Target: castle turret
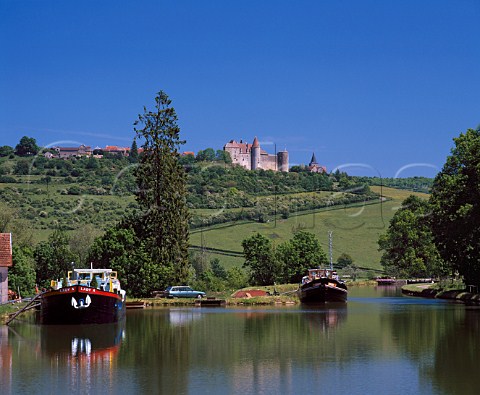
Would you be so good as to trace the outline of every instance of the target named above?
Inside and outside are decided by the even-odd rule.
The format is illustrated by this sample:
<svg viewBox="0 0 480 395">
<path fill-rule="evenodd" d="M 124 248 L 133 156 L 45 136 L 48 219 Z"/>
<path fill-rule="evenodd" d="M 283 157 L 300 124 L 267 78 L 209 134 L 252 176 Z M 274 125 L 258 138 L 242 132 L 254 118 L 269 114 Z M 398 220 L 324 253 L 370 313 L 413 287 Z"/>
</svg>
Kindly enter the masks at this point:
<svg viewBox="0 0 480 395">
<path fill-rule="evenodd" d="M 279 151 L 277 154 L 277 165 L 278 171 L 284 172 L 288 172 L 289 170 L 289 158 L 288 153 L 285 149 L 284 151 Z"/>
<path fill-rule="evenodd" d="M 260 161 L 260 153 L 261 155 L 260 146 L 257 137 L 255 137 L 251 148 L 251 169 L 254 170 L 258 169 L 260 166 L 259 167 Z"/>
</svg>

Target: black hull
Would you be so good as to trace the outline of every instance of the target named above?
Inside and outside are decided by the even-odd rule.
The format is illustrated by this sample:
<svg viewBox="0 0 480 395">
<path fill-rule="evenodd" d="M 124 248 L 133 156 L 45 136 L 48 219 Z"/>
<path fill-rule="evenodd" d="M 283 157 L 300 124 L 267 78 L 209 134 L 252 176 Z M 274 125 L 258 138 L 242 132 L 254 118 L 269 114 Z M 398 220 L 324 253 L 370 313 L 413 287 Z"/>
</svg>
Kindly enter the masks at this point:
<svg viewBox="0 0 480 395">
<path fill-rule="evenodd" d="M 124 318 L 126 309 L 125 303 L 119 294 L 88 287 L 75 285 L 70 287 L 65 287 L 58 290 L 46 292 L 41 297 L 40 324 L 49 325 L 72 325 L 95 324 L 102 324 L 115 323 Z"/>
<path fill-rule="evenodd" d="M 308 304 L 331 302 L 335 302 L 346 303 L 348 292 L 346 286 L 342 283 L 338 282 L 334 282 L 331 280 L 327 281 L 324 279 L 319 280 L 315 280 L 306 284 L 302 285 L 298 291 L 298 295 L 301 303 Z"/>
</svg>

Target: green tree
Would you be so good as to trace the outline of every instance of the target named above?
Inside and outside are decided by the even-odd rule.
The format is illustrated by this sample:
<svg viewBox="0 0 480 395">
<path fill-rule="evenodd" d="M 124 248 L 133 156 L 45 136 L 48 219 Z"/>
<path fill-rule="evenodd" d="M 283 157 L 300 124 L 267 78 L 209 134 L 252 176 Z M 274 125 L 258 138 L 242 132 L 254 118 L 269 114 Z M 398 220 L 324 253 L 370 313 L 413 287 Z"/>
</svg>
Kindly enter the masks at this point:
<svg viewBox="0 0 480 395">
<path fill-rule="evenodd" d="M 480 212 L 480 131 L 470 129 L 453 139 L 455 144 L 441 171 L 435 178 L 430 201 L 433 207 L 432 228 L 438 249 L 442 257 L 451 267 L 453 271 L 457 270 L 464 277 L 465 283 L 480 286 L 480 228 L 479 224 Z"/>
<path fill-rule="evenodd" d="M 438 276 L 442 275 L 444 271 L 443 262 L 434 243 L 433 235 L 430 228 L 429 221 L 429 215 L 431 211 L 431 207 L 428 202 L 412 195 L 402 202 L 402 206 L 395 214 L 391 221 L 386 234 L 381 235 L 378 242 L 380 251 L 384 251 L 381 259 L 381 263 L 387 273 L 397 276 L 416 277 L 423 277 Z"/>
<path fill-rule="evenodd" d="M 88 268 L 90 265 L 88 261 L 89 250 L 93 244 L 94 240 L 100 235 L 100 231 L 97 228 L 90 224 L 85 224 L 72 232 L 69 241 L 70 251 L 78 257 L 78 261 L 76 267 Z"/>
<path fill-rule="evenodd" d="M 216 157 L 215 150 L 214 152 L 213 148 L 205 148 L 207 149 L 198 151 L 196 158 L 197 161 L 215 161 Z"/>
<path fill-rule="evenodd" d="M 30 172 L 30 161 L 27 159 L 20 159 L 16 162 L 14 170 L 14 174 L 21 175 L 28 175 Z"/>
<path fill-rule="evenodd" d="M 12 224 L 15 219 L 17 212 L 15 209 L 13 209 L 8 205 L 2 202 L 0 202 L 0 233 L 10 233 L 10 231 Z"/>
<path fill-rule="evenodd" d="M 35 291 L 36 278 L 35 267 L 35 262 L 33 258 L 33 250 L 29 247 L 25 247 L 13 246 L 12 251 L 12 256 L 13 264 L 8 273 L 8 278 L 9 288 L 16 292 L 20 291 L 20 295 L 24 297 L 33 295 Z"/>
<path fill-rule="evenodd" d="M 337 264 L 339 268 L 343 268 L 345 267 L 353 264 L 353 259 L 350 255 L 346 253 L 342 253 L 338 258 L 337 260 Z"/>
<path fill-rule="evenodd" d="M 291 283 L 300 282 L 302 277 L 304 276 L 309 268 L 320 267 L 328 263 L 327 257 L 315 235 L 309 232 L 301 231 L 296 233 L 292 239 L 280 245 L 277 249 L 278 260 L 283 262 L 284 280 Z"/>
<path fill-rule="evenodd" d="M 189 275 L 188 252 L 188 223 L 189 215 L 186 203 L 186 174 L 179 162 L 179 147 L 186 142 L 180 140 L 180 130 L 177 124 L 177 116 L 175 110 L 171 105 L 171 99 L 161 90 L 155 98 L 155 111 L 149 111 L 144 107 L 144 113 L 139 115 L 135 125 L 142 125 L 140 129 L 135 126 L 136 138 L 143 141 L 143 154 L 136 172 L 136 177 L 138 189 L 137 200 L 143 211 L 141 218 L 142 230 L 141 238 L 145 241 L 159 278 L 163 278 L 163 282 L 182 283 L 187 281 Z"/>
<path fill-rule="evenodd" d="M 129 158 L 132 163 L 134 163 L 138 162 L 139 156 L 137 143 L 135 138 L 132 143 L 129 155 Z"/>
<path fill-rule="evenodd" d="M 257 233 L 242 241 L 243 252 L 245 259 L 243 267 L 249 269 L 252 283 L 258 285 L 272 285 L 276 280 L 279 274 L 279 264 L 276 259 L 273 247 L 271 241 L 267 238 L 258 233 Z"/>
<path fill-rule="evenodd" d="M 49 186 L 52 180 L 51 176 L 48 175 L 44 177 L 41 180 L 41 181 L 46 183 L 47 187 L 47 195 L 49 195 Z"/>
<path fill-rule="evenodd" d="M 217 150 L 215 156 L 216 161 L 223 162 L 229 164 L 233 163 L 229 152 L 224 150 Z"/>
<path fill-rule="evenodd" d="M 227 282 L 229 287 L 233 289 L 238 289 L 246 287 L 248 284 L 248 279 L 246 274 L 241 268 L 237 267 L 232 267 L 227 270 Z"/>
<path fill-rule="evenodd" d="M 189 262 L 195 271 L 196 276 L 200 276 L 209 269 L 209 266 L 207 254 L 203 251 L 197 252 L 199 251 L 192 251 L 189 255 Z"/>
<path fill-rule="evenodd" d="M 15 150 L 15 154 L 19 156 L 28 156 L 35 155 L 38 153 L 39 149 L 36 142 L 35 138 L 31 138 L 26 136 L 23 136 L 18 144 L 16 145 Z"/>
<path fill-rule="evenodd" d="M 5 157 L 10 155 L 14 153 L 14 151 L 12 147 L 5 145 L 0 147 L 0 157 Z"/>
<path fill-rule="evenodd" d="M 181 165 L 187 167 L 191 167 L 195 162 L 195 156 L 192 154 L 185 154 L 187 155 L 182 155 L 179 160 Z"/>
<path fill-rule="evenodd" d="M 105 234 L 95 240 L 90 250 L 89 259 L 95 268 L 110 268 L 117 271 L 123 288 L 129 296 L 138 297 L 143 297 L 150 296 L 153 287 L 160 282 L 150 255 L 147 250 L 143 241 L 139 239 L 134 229 L 124 222 L 115 227 L 108 229 Z"/>
<path fill-rule="evenodd" d="M 55 279 L 64 278 L 69 270 L 72 270 L 72 263 L 75 264 L 76 256 L 69 250 L 69 239 L 66 233 L 60 230 L 55 230 L 49 237 L 47 242 L 42 242 L 37 245 L 34 251 L 34 256 L 36 264 L 36 280 L 38 285 L 44 287 L 48 287 L 51 280 Z"/>
<path fill-rule="evenodd" d="M 210 260 L 210 268 L 214 275 L 219 278 L 223 280 L 227 280 L 227 272 L 224 267 L 225 266 L 222 266 L 219 259 L 218 258 L 214 258 Z"/>
<path fill-rule="evenodd" d="M 93 157 L 95 156 L 90 156 L 86 164 L 85 168 L 91 170 L 97 169 L 99 168 L 99 164 L 97 158 Z"/>
<path fill-rule="evenodd" d="M 358 266 L 353 263 L 344 268 L 344 273 L 349 276 L 355 282 L 360 272 Z"/>
<path fill-rule="evenodd" d="M 18 218 L 18 209 L 12 207 L 0 201 L 0 233 L 12 233 L 14 240 L 14 244 L 21 248 L 28 247 L 32 247 L 33 243 L 33 233 L 31 225 L 25 220 Z"/>
</svg>

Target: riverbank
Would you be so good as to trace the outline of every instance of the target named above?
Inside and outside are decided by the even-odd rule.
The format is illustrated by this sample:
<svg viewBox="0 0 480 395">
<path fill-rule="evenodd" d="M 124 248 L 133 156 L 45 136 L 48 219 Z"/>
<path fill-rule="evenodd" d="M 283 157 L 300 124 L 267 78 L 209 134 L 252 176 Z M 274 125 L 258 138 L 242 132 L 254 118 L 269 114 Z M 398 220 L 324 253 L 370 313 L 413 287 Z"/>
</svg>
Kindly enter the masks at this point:
<svg viewBox="0 0 480 395">
<path fill-rule="evenodd" d="M 469 305 L 480 305 L 480 294 L 476 294 L 464 291 L 465 290 L 441 290 L 436 287 L 435 284 L 411 284 L 402 286 L 402 294 L 409 296 L 429 298 L 434 298 L 450 300 L 462 303 Z"/>
<path fill-rule="evenodd" d="M 265 286 L 249 287 L 238 290 L 233 293 L 225 292 L 208 293 L 209 298 L 221 299 L 227 306 L 252 306 L 285 305 L 293 305 L 300 304 L 296 291 L 298 288 L 298 284 L 281 284 L 274 286 Z M 137 302 L 144 303 L 146 307 L 190 306 L 195 306 L 197 299 L 179 299 L 157 298 L 127 298 L 127 302 Z M 12 304 L 0 306 L 0 324 L 5 324 L 9 316 L 23 307 L 26 302 L 19 302 Z M 376 285 L 376 282 L 371 280 L 363 280 L 361 281 L 351 281 L 347 282 L 347 287 L 366 286 L 371 286 Z M 253 295 L 252 290 L 258 290 L 263 291 L 267 294 L 263 296 L 256 296 L 236 297 L 232 296 L 242 290 L 248 295 Z"/>
</svg>

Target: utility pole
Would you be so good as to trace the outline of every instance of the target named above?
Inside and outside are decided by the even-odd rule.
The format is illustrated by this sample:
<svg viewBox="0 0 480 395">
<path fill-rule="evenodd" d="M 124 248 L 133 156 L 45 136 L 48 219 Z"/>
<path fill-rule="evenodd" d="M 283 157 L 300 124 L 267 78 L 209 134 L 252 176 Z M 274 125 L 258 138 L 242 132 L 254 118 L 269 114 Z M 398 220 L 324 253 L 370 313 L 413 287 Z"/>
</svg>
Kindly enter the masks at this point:
<svg viewBox="0 0 480 395">
<path fill-rule="evenodd" d="M 274 194 L 274 226 L 276 229 L 277 223 L 277 192 L 276 175 L 275 175 Z M 277 154 L 276 143 L 274 143 L 275 159 L 275 170 L 277 173 L 278 169 L 278 159 Z"/>
<path fill-rule="evenodd" d="M 332 231 L 328 231 L 329 237 L 329 246 L 330 264 L 330 268 L 333 272 L 333 233 Z"/>
</svg>

